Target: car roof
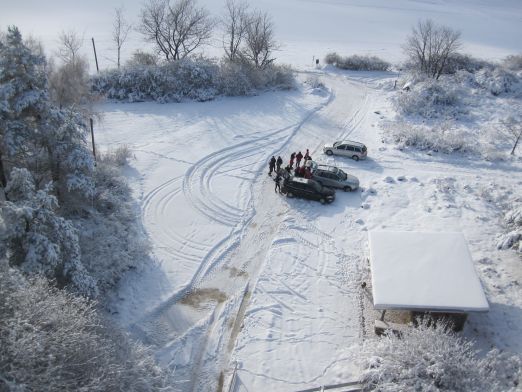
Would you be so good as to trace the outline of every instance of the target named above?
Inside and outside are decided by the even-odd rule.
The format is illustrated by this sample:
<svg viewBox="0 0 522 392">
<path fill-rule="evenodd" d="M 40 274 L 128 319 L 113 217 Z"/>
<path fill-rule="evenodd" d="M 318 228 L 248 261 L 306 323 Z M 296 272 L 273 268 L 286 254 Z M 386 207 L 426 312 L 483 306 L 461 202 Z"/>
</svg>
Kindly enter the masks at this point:
<svg viewBox="0 0 522 392">
<path fill-rule="evenodd" d="M 362 147 L 365 146 L 364 144 L 359 142 L 348 140 L 342 140 L 337 142 L 339 144 L 348 144 L 350 145 Z"/>
<path fill-rule="evenodd" d="M 333 173 L 337 173 L 340 169 L 334 166 L 326 165 L 324 165 L 320 164 L 322 165 L 317 165 L 317 169 L 316 170 L 328 171 Z"/>
<path fill-rule="evenodd" d="M 300 177 L 294 177 L 291 179 L 293 182 L 304 183 L 302 184 L 307 184 L 309 183 L 309 179 L 307 179 Z"/>
</svg>

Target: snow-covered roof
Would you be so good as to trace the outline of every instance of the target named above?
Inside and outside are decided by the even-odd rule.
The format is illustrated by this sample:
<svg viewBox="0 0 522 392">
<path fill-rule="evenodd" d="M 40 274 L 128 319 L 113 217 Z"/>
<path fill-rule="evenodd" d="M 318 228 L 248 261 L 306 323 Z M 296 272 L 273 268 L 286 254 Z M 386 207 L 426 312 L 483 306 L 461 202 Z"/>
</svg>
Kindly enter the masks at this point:
<svg viewBox="0 0 522 392">
<path fill-rule="evenodd" d="M 425 310 L 456 312 L 489 311 L 489 305 L 475 270 L 463 233 L 407 232 L 371 231 L 369 237 L 374 307 L 379 310 L 390 309 Z"/>
</svg>

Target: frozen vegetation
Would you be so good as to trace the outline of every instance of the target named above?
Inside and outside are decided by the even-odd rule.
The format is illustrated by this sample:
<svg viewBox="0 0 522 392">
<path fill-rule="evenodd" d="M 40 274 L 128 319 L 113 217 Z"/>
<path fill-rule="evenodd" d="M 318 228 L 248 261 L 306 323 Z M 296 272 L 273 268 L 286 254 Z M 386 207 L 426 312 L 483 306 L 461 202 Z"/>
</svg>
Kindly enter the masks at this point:
<svg viewBox="0 0 522 392">
<path fill-rule="evenodd" d="M 349 56 L 342 56 L 334 52 L 326 54 L 325 59 L 325 63 L 344 70 L 363 71 L 387 71 L 391 69 L 391 64 L 376 56 L 355 55 Z"/>
<path fill-rule="evenodd" d="M 171 102 L 179 102 L 188 100 L 203 101 L 212 100 L 219 96 L 243 96 L 254 95 L 264 90 L 275 89 L 291 89 L 295 87 L 293 72 L 290 68 L 273 64 L 261 69 L 246 63 L 223 60 L 219 63 L 204 59 L 187 59 L 162 65 L 136 65 L 107 71 L 93 77 L 91 81 L 93 91 L 110 99 L 132 102 L 146 101 Z"/>
<path fill-rule="evenodd" d="M 462 391 L 477 392 L 485 390 L 499 392 L 516 391 L 521 381 L 521 361 L 519 357 L 493 349 L 486 354 L 479 353 L 472 342 L 457 335 L 444 323 L 436 323 L 430 326 L 430 322 L 423 321 L 415 328 L 408 329 L 400 336 L 392 334 L 386 335 L 381 338 L 368 340 L 362 350 L 366 360 L 362 380 L 368 390 L 387 391 L 404 391 L 408 390 L 431 391 Z"/>
</svg>

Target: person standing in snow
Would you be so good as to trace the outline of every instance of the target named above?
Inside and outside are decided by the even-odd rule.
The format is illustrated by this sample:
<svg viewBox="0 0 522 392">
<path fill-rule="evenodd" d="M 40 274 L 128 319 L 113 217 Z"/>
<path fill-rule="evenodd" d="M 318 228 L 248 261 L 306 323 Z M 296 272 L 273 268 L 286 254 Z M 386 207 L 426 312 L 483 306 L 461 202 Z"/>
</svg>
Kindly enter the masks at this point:
<svg viewBox="0 0 522 392">
<path fill-rule="evenodd" d="M 311 158 L 309 154 L 309 149 L 306 149 L 306 152 L 304 156 L 304 161 L 311 160 Z"/>
<path fill-rule="evenodd" d="M 276 162 L 276 171 L 278 174 L 280 170 L 283 163 L 283 161 L 281 157 L 279 155 Z"/>
<path fill-rule="evenodd" d="M 282 179 L 282 177 L 279 171 L 276 172 L 276 177 L 274 181 L 275 181 L 275 193 L 279 192 L 278 191 L 278 189 L 280 194 L 281 192 L 281 187 L 280 183 Z"/>
<path fill-rule="evenodd" d="M 296 161 L 296 167 L 299 167 L 300 165 L 301 159 L 302 161 L 303 156 L 300 150 L 296 156 L 295 155 Z"/>
<path fill-rule="evenodd" d="M 273 171 L 275 171 L 276 160 L 274 156 L 273 155 L 269 162 L 269 171 L 268 175 L 271 175 Z"/>
<path fill-rule="evenodd" d="M 290 157 L 290 160 L 289 165 L 292 169 L 293 168 L 295 157 L 296 157 L 296 153 L 294 152 L 293 152 Z"/>
<path fill-rule="evenodd" d="M 306 167 L 304 171 L 304 178 L 307 179 L 311 179 L 312 177 L 312 173 L 310 167 Z"/>
</svg>

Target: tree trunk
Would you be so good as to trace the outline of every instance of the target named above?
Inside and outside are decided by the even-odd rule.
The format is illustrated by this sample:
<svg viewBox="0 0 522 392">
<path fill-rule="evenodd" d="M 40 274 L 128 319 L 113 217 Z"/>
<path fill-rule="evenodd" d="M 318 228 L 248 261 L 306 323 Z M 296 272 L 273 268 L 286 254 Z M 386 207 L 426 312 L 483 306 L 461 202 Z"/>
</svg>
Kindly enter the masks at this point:
<svg viewBox="0 0 522 392">
<path fill-rule="evenodd" d="M 7 183 L 6 176 L 4 170 L 3 159 L 2 152 L 0 149 L 0 181 L 2 188 L 6 189 L 5 188 Z"/>
<path fill-rule="evenodd" d="M 514 155 L 516 149 L 520 139 L 522 135 L 522 128 L 518 135 L 515 141 L 513 148 L 511 152 L 511 155 Z"/>
</svg>

